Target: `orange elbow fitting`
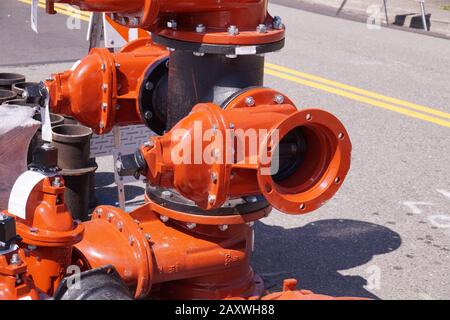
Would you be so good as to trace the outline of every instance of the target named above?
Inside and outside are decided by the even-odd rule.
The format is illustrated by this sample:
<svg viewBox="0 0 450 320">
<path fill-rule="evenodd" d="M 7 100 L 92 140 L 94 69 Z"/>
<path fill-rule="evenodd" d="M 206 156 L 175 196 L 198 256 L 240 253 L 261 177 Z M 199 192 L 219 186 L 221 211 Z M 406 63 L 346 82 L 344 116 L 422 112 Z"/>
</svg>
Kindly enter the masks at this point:
<svg viewBox="0 0 450 320">
<path fill-rule="evenodd" d="M 82 241 L 76 245 L 75 257 L 85 268 L 95 268 L 108 264 L 112 264 L 137 298 L 148 297 L 150 293 L 154 297 L 177 299 L 218 299 L 235 296 L 251 296 L 261 293 L 255 283 L 255 275 L 249 265 L 252 246 L 252 227 L 244 223 L 233 225 L 222 231 L 215 225 L 197 225 L 193 228 L 180 221 L 160 219 L 159 213 L 154 210 L 151 202 L 128 214 L 118 208 L 107 206 L 98 207 L 93 213 L 91 221 L 85 223 L 85 233 Z"/>
<path fill-rule="evenodd" d="M 182 120 L 164 136 L 152 138 L 150 143 L 141 147 L 141 153 L 147 165 L 144 173 L 151 184 L 177 189 L 181 195 L 193 201 L 201 208 L 207 210 L 218 208 L 228 199 L 248 195 L 262 194 L 272 206 L 283 212 L 291 214 L 304 214 L 317 209 L 333 196 L 344 180 L 350 167 L 351 145 L 347 132 L 341 122 L 328 112 L 317 109 L 307 109 L 299 111 L 288 98 L 270 89 L 252 89 L 233 99 L 224 110 L 213 104 L 200 104 L 194 107 L 190 115 Z"/>
<path fill-rule="evenodd" d="M 79 61 L 69 70 L 53 75 L 51 79 L 46 81 L 50 96 L 50 107 L 53 112 L 74 117 L 81 123 L 93 129 L 96 133 L 101 134 L 109 132 L 114 125 L 125 125 L 142 123 L 145 116 L 140 107 L 140 101 L 145 94 L 145 83 L 148 76 L 145 71 L 151 72 L 155 66 L 163 65 L 167 58 L 167 52 L 165 48 L 155 45 L 148 38 L 137 40 L 128 44 L 118 53 L 111 53 L 106 49 L 95 48 L 86 57 Z"/>
</svg>

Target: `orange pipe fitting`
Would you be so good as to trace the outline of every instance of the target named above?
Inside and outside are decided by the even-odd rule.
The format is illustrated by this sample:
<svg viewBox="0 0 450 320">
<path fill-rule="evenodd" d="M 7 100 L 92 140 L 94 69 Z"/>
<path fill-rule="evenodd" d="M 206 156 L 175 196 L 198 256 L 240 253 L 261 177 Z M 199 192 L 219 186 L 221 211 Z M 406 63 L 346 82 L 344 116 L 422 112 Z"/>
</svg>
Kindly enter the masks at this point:
<svg viewBox="0 0 450 320">
<path fill-rule="evenodd" d="M 238 295 L 251 296 L 260 292 L 255 282 L 255 275 L 249 265 L 252 243 L 252 228 L 246 224 L 234 225 L 222 231 L 215 225 L 195 225 L 174 220 L 161 220 L 159 214 L 152 210 L 151 202 L 128 214 L 115 207 L 101 206 L 95 210 L 91 221 L 85 223 L 85 233 L 82 241 L 76 244 L 76 258 L 90 268 L 94 268 L 112 263 L 125 282 L 135 293 L 136 298 L 148 296 L 153 285 L 152 294 L 169 297 L 173 299 L 184 298 L 194 299 L 207 298 L 224 298 Z"/>
<path fill-rule="evenodd" d="M 143 123 L 139 109 L 139 93 L 142 85 L 144 72 L 155 62 L 166 58 L 168 54 L 166 49 L 152 43 L 149 38 L 136 40 L 130 43 L 117 53 L 110 53 L 107 49 L 95 48 L 84 58 L 76 63 L 71 69 L 64 72 L 52 75 L 52 79 L 45 81 L 50 95 L 50 107 L 53 112 L 71 116 L 93 129 L 96 133 L 101 134 L 109 132 L 114 125 L 126 125 Z"/>
<path fill-rule="evenodd" d="M 17 247 L 8 253 L 0 255 L 0 300 L 40 300 L 39 294 L 32 280 L 27 273 L 27 265 L 25 261 L 25 252 Z"/>
<path fill-rule="evenodd" d="M 215 0 L 187 0 L 183 1 L 161 0 L 59 0 L 53 2 L 67 3 L 78 6 L 82 10 L 108 12 L 113 20 L 125 26 L 132 28 L 144 28 L 166 37 L 178 40 L 202 43 L 229 45 L 249 45 L 273 43 L 282 40 L 285 34 L 283 27 L 271 28 L 273 19 L 267 14 L 268 0 L 227 0 L 219 2 Z M 227 29 L 231 26 L 235 26 L 240 31 L 230 34 Z M 270 27 L 257 30 L 258 26 L 264 24 Z"/>
<path fill-rule="evenodd" d="M 229 104 L 225 110 L 213 104 L 200 104 L 194 107 L 190 115 L 182 120 L 163 136 L 151 138 L 151 142 L 141 147 L 141 153 L 147 165 L 144 172 L 151 184 L 171 188 L 176 188 L 180 194 L 196 203 L 202 209 L 209 210 L 221 207 L 228 198 L 262 194 L 272 206 L 283 212 L 291 214 L 303 214 L 315 210 L 332 197 L 339 188 L 350 167 L 351 145 L 347 132 L 339 120 L 328 112 L 317 109 L 309 109 L 298 111 L 292 102 L 279 95 L 284 102 L 280 105 L 272 99 L 268 103 L 266 96 L 274 97 L 274 91 L 267 89 L 253 89 Z M 250 96 L 256 104 L 252 107 L 245 107 L 239 103 Z"/>
<path fill-rule="evenodd" d="M 54 178 L 44 178 L 33 190 L 28 199 L 26 207 L 26 219 L 16 218 L 16 223 L 17 233 L 22 239 L 19 245 L 24 252 L 23 259 L 28 268 L 27 272 L 32 278 L 37 288 L 41 291 L 51 296 L 54 292 L 62 279 L 66 276 L 66 268 L 71 264 L 72 256 L 72 249 L 74 244 L 81 240 L 84 230 L 82 222 L 74 221 L 64 202 L 64 193 L 65 189 L 63 184 L 56 186 L 53 184 Z M 63 183 L 62 178 L 58 179 Z"/>
</svg>

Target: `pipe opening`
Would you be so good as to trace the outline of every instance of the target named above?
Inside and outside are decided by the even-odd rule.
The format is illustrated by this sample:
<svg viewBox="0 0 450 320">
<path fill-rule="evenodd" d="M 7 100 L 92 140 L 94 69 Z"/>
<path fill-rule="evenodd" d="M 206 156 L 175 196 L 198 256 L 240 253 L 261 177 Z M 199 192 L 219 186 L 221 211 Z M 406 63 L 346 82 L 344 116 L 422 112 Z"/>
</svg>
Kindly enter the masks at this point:
<svg viewBox="0 0 450 320">
<path fill-rule="evenodd" d="M 309 190 L 322 181 L 326 173 L 331 174 L 330 169 L 330 165 L 336 151 L 337 145 L 337 141 L 329 130 L 318 125 L 307 125 L 297 127 L 288 132 L 284 137 L 281 137 L 280 142 L 277 146 L 279 159 L 278 164 L 278 171 L 272 168 L 276 173 L 272 175 L 273 185 L 278 192 L 286 194 L 299 194 Z M 277 165 L 276 161 L 272 161 L 272 166 Z M 334 175 L 332 181 L 335 181 Z"/>
</svg>

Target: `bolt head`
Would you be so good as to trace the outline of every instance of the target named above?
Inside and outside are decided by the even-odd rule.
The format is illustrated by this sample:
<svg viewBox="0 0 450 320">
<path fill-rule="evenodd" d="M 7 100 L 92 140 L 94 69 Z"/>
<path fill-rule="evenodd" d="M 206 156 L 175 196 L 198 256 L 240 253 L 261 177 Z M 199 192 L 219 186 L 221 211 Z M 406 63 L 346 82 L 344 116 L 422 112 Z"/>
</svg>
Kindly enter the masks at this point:
<svg viewBox="0 0 450 320">
<path fill-rule="evenodd" d="M 198 24 L 195 29 L 196 32 L 199 33 L 205 33 L 206 31 L 206 26 L 202 24 Z"/>
<path fill-rule="evenodd" d="M 198 52 L 193 52 L 193 55 L 199 57 L 203 57 L 205 54 L 206 53 Z"/>
<path fill-rule="evenodd" d="M 149 120 L 153 117 L 153 113 L 150 111 L 146 111 L 144 115 L 145 119 Z"/>
<path fill-rule="evenodd" d="M 177 22 L 174 20 L 169 20 L 167 23 L 167 27 L 173 29 L 177 29 Z"/>
<path fill-rule="evenodd" d="M 255 101 L 253 97 L 250 96 L 246 98 L 245 101 L 246 105 L 250 107 L 255 105 Z"/>
<path fill-rule="evenodd" d="M 188 229 L 192 230 L 197 227 L 196 223 L 187 223 L 186 225 Z"/>
<path fill-rule="evenodd" d="M 208 202 L 211 206 L 212 205 L 214 204 L 216 200 L 216 196 L 214 195 L 208 195 Z"/>
<path fill-rule="evenodd" d="M 145 236 L 146 240 L 149 240 L 147 241 L 151 240 L 151 234 L 147 233 L 145 233 Z"/>
<path fill-rule="evenodd" d="M 230 25 L 227 30 L 229 35 L 233 36 L 237 36 L 239 33 L 239 29 L 234 25 Z"/>
<path fill-rule="evenodd" d="M 135 17 L 131 19 L 130 24 L 132 26 L 138 26 L 140 23 L 140 19 L 137 17 Z"/>
<path fill-rule="evenodd" d="M 164 199 L 170 199 L 173 195 L 173 193 L 172 192 L 168 190 L 164 190 L 163 192 L 162 190 L 161 197 Z"/>
<path fill-rule="evenodd" d="M 22 262 L 18 254 L 16 253 L 14 254 L 13 254 L 10 260 L 10 264 L 16 265 L 20 265 Z"/>
<path fill-rule="evenodd" d="M 52 186 L 57 187 L 61 187 L 61 178 L 59 177 L 55 177 L 52 183 Z"/>
<path fill-rule="evenodd" d="M 267 33 L 267 26 L 264 24 L 259 24 L 256 29 L 257 33 Z"/>
<path fill-rule="evenodd" d="M 38 233 L 39 229 L 38 231 L 38 228 L 36 228 L 32 227 L 32 229 L 31 227 L 29 231 L 32 233 Z"/>
<path fill-rule="evenodd" d="M 282 21 L 281 17 L 277 16 L 276 15 L 273 19 L 273 21 L 272 25 L 274 29 L 278 30 L 285 29 L 285 25 L 282 22 Z"/>
<path fill-rule="evenodd" d="M 145 89 L 148 91 L 150 91 L 154 88 L 154 84 L 150 81 L 148 81 L 145 85 Z"/>
<path fill-rule="evenodd" d="M 283 96 L 279 94 L 277 94 L 276 96 L 275 94 L 274 101 L 278 104 L 283 104 L 284 102 L 284 96 Z"/>
<path fill-rule="evenodd" d="M 161 221 L 165 223 L 170 219 L 166 216 L 161 215 L 160 218 Z"/>
<path fill-rule="evenodd" d="M 218 227 L 220 231 L 225 231 L 230 227 L 227 225 L 219 225 Z"/>
<path fill-rule="evenodd" d="M 145 147 L 153 147 L 154 145 L 154 144 L 153 140 L 149 140 L 151 141 L 146 141 L 144 144 Z"/>
</svg>

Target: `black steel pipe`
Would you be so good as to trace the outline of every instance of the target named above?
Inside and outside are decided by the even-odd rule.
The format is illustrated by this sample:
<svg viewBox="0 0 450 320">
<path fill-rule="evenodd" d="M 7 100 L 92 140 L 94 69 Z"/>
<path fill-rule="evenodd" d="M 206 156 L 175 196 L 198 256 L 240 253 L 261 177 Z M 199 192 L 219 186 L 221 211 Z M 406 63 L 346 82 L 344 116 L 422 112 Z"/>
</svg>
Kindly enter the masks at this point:
<svg viewBox="0 0 450 320">
<path fill-rule="evenodd" d="M 0 89 L 8 90 L 12 90 L 12 85 L 19 82 L 23 82 L 26 80 L 24 75 L 19 74 L 15 73 L 0 73 Z"/>
<path fill-rule="evenodd" d="M 93 133 L 91 129 L 87 127 L 78 125 L 63 124 L 53 127 L 53 145 L 59 150 L 58 162 L 58 166 L 62 169 L 61 174 L 64 178 L 66 191 L 65 192 L 65 201 L 74 219 L 85 221 L 88 220 L 88 214 L 90 195 L 91 177 L 97 168 L 96 164 L 90 161 L 90 141 Z"/>
<path fill-rule="evenodd" d="M 177 50 L 170 53 L 169 64 L 168 94 L 167 115 L 167 125 L 169 129 L 180 120 L 189 114 L 193 106 L 199 103 L 206 102 L 211 102 L 220 105 L 231 95 L 245 88 L 263 85 L 264 65 L 264 57 L 260 55 L 248 55 L 229 57 L 225 55 L 215 54 L 206 54 L 202 56 L 194 55 L 192 51 Z"/>
<path fill-rule="evenodd" d="M 15 99 L 17 95 L 16 93 L 10 90 L 8 90 L 0 89 L 0 104 L 2 104 L 7 101 Z"/>
</svg>

